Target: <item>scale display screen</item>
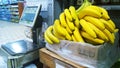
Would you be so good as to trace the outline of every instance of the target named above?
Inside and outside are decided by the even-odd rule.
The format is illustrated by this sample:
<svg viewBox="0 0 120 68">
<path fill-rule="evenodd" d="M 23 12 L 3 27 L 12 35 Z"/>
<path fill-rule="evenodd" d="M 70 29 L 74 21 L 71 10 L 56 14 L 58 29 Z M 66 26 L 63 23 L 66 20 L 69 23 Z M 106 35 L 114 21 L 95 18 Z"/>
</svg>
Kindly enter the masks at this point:
<svg viewBox="0 0 120 68">
<path fill-rule="evenodd" d="M 29 27 L 33 27 L 35 23 L 37 17 L 39 13 L 40 7 L 41 6 L 26 6 L 24 9 L 20 20 L 19 23 Z"/>
</svg>

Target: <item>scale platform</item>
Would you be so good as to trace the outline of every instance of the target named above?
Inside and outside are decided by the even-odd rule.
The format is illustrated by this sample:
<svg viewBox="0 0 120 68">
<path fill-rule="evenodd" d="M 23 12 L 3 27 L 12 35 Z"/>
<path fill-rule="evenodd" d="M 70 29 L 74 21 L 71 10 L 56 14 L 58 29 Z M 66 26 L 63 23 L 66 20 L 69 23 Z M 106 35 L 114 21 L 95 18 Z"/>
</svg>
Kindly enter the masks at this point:
<svg viewBox="0 0 120 68">
<path fill-rule="evenodd" d="M 12 41 L 12 43 L 9 38 L 7 41 L 10 41 L 9 43 L 2 44 L 0 48 L 0 56 L 3 57 L 4 60 L 7 65 L 7 68 L 21 68 L 26 64 L 31 62 L 37 59 L 39 59 L 39 49 L 45 46 L 43 45 L 45 44 L 37 45 L 32 43 L 32 41 L 25 40 L 21 40 L 17 39 L 17 41 Z"/>
</svg>

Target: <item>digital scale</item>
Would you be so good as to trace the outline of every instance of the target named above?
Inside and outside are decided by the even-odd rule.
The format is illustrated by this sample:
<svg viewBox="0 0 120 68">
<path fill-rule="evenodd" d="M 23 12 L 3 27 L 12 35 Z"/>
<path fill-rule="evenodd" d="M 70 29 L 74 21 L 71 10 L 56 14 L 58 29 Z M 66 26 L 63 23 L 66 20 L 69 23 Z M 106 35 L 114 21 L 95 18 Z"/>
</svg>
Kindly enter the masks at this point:
<svg viewBox="0 0 120 68">
<path fill-rule="evenodd" d="M 42 6 L 41 3 L 37 2 L 36 4 L 36 2 L 32 2 L 32 4 L 26 4 L 23 11 L 22 15 L 20 19 L 18 27 L 20 25 L 22 25 L 26 27 L 32 29 L 30 30 L 32 34 L 32 41 L 25 39 L 18 40 L 11 42 L 6 43 L 1 45 L 0 52 L 0 56 L 2 56 L 7 65 L 7 68 L 23 68 L 25 64 L 29 63 L 39 58 L 39 49 L 43 47 L 44 47 L 45 44 L 43 42 L 41 46 L 39 43 L 39 36 L 42 25 L 43 20 L 41 16 L 40 15 L 41 10 Z M 9 27 L 10 29 L 10 26 Z"/>
</svg>

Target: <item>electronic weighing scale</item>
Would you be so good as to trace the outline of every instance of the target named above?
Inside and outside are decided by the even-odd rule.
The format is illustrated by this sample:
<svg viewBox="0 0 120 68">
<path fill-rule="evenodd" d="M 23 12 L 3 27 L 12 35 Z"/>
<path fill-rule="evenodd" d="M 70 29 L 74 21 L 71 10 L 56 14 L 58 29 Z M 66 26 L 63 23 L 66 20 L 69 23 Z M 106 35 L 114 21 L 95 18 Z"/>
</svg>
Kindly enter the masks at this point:
<svg viewBox="0 0 120 68">
<path fill-rule="evenodd" d="M 28 39 L 19 40 L 11 42 L 6 43 L 1 45 L 0 51 L 0 55 L 4 58 L 4 60 L 7 64 L 7 68 L 22 68 L 24 65 L 25 64 L 33 61 L 39 58 L 39 48 L 40 48 L 44 47 L 44 43 L 43 42 L 41 46 L 39 43 L 39 35 L 41 28 L 43 20 L 41 16 L 39 15 L 41 10 L 42 5 L 38 2 L 39 3 L 34 3 L 34 2 L 31 4 L 27 4 L 24 8 L 22 15 L 19 22 L 20 25 L 26 26 L 26 27 L 31 29 L 32 35 L 32 41 L 26 40 Z"/>
</svg>

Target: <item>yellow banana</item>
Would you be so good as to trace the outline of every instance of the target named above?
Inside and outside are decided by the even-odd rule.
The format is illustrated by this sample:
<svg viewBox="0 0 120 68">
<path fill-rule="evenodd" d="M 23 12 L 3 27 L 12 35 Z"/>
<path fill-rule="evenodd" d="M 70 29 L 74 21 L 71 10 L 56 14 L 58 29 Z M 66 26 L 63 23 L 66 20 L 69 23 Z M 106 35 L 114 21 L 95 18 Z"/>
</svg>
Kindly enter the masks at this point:
<svg viewBox="0 0 120 68">
<path fill-rule="evenodd" d="M 96 34 L 93 29 L 89 26 L 88 22 L 87 22 L 83 19 L 81 19 L 80 22 L 81 25 L 83 30 L 85 30 L 91 37 L 96 38 L 97 37 Z"/>
<path fill-rule="evenodd" d="M 93 24 L 88 22 L 89 26 L 94 30 L 98 37 L 99 38 L 107 42 L 108 41 L 108 37 L 99 29 L 94 25 Z"/>
<path fill-rule="evenodd" d="M 76 26 L 75 29 L 73 33 L 74 36 L 78 43 L 79 42 L 84 42 L 84 40 L 81 35 L 78 28 Z"/>
<path fill-rule="evenodd" d="M 81 27 L 80 22 L 79 24 L 79 19 L 76 18 L 74 22 L 75 26 L 80 29 Z"/>
<path fill-rule="evenodd" d="M 61 35 L 65 36 L 66 34 L 65 35 L 65 30 L 61 25 L 59 20 L 57 18 L 54 22 L 53 26 L 57 33 L 59 33 Z"/>
<path fill-rule="evenodd" d="M 66 27 L 67 23 L 66 22 L 66 18 L 64 12 L 62 12 L 59 17 L 61 25 L 64 27 Z"/>
<path fill-rule="evenodd" d="M 76 20 L 74 19 L 78 18 L 76 11 L 74 6 L 71 6 L 70 5 L 69 10 L 73 19 Z"/>
<path fill-rule="evenodd" d="M 65 29 L 66 29 L 66 31 L 70 34 L 74 33 L 73 32 L 69 27 L 68 24 Z"/>
<path fill-rule="evenodd" d="M 76 42 L 77 42 L 77 41 L 74 36 L 73 34 L 72 36 L 71 36 L 73 41 Z"/>
<path fill-rule="evenodd" d="M 67 24 L 69 28 L 73 31 L 75 28 L 74 23 L 70 21 L 69 20 L 66 16 L 66 18 Z"/>
<path fill-rule="evenodd" d="M 65 36 L 61 35 L 58 33 L 57 32 L 55 28 L 53 26 L 53 32 L 54 36 L 55 36 L 60 39 L 63 40 L 65 40 Z"/>
<path fill-rule="evenodd" d="M 53 43 L 50 38 L 46 35 L 46 32 L 44 32 L 44 37 L 47 43 L 52 44 L 53 44 Z"/>
<path fill-rule="evenodd" d="M 115 40 L 115 34 L 113 33 L 111 33 L 114 40 Z"/>
<path fill-rule="evenodd" d="M 114 43 L 114 39 L 110 31 L 106 29 L 102 31 L 107 35 L 105 36 L 108 36 L 109 41 L 112 45 Z"/>
<path fill-rule="evenodd" d="M 88 6 L 92 9 L 94 9 L 101 13 L 103 19 L 104 18 L 106 20 L 110 19 L 110 18 L 108 14 L 107 10 L 99 6 L 93 5 Z"/>
<path fill-rule="evenodd" d="M 80 20 L 81 19 L 84 18 L 86 16 L 92 16 L 97 18 L 101 18 L 102 16 L 102 15 L 98 10 L 94 9 L 90 8 L 92 7 L 87 6 L 87 7 L 80 11 L 78 16 Z"/>
<path fill-rule="evenodd" d="M 107 10 L 105 8 L 101 7 L 98 6 L 98 7 L 100 11 L 101 13 L 102 11 L 102 18 L 104 18 L 106 20 L 110 19 L 110 15 L 109 17 Z"/>
<path fill-rule="evenodd" d="M 79 13 L 82 9 L 86 8 L 86 7 L 91 5 L 91 2 L 87 1 L 89 0 L 84 0 L 81 6 L 76 10 L 78 16 L 79 14 Z"/>
<path fill-rule="evenodd" d="M 53 26 L 52 25 L 48 27 L 46 31 L 46 36 L 50 39 L 55 43 L 60 43 L 60 40 L 56 37 L 54 36 L 52 32 L 53 30 Z"/>
<path fill-rule="evenodd" d="M 70 41 L 72 40 L 71 34 L 68 33 L 66 29 L 66 33 L 65 31 L 66 35 L 67 36 L 65 36 L 67 40 L 71 40 Z"/>
<path fill-rule="evenodd" d="M 113 27 L 115 30 L 116 26 L 114 22 L 113 22 L 111 19 L 106 22 L 110 23 Z"/>
<path fill-rule="evenodd" d="M 119 31 L 120 30 L 116 28 L 114 31 L 115 33 Z"/>
<path fill-rule="evenodd" d="M 105 29 L 105 25 L 97 18 L 90 16 L 85 16 L 84 19 L 89 22 L 93 24 L 101 30 L 104 30 Z"/>
<path fill-rule="evenodd" d="M 98 6 L 94 5 L 90 5 L 89 8 L 96 10 L 101 13 L 99 10 L 100 10 Z"/>
<path fill-rule="evenodd" d="M 98 38 L 94 38 L 92 37 L 87 33 L 83 31 L 81 31 L 81 34 L 84 39 L 85 37 L 85 41 L 87 41 L 88 43 L 87 39 L 88 41 L 89 39 L 89 43 L 94 44 L 103 44 L 104 42 L 104 40 Z"/>
<path fill-rule="evenodd" d="M 100 20 L 105 26 L 105 28 L 111 32 L 114 32 L 114 27 L 104 19 L 102 17 Z"/>
<path fill-rule="evenodd" d="M 65 9 L 64 12 L 65 16 L 68 17 L 69 20 L 72 21 L 73 21 L 73 19 L 69 10 L 70 9 Z"/>
<path fill-rule="evenodd" d="M 100 39 L 96 39 L 93 41 L 85 38 L 85 40 L 84 38 L 85 42 L 95 45 L 100 45 L 104 43 L 104 41 Z"/>
</svg>

